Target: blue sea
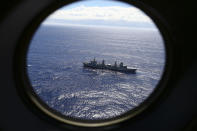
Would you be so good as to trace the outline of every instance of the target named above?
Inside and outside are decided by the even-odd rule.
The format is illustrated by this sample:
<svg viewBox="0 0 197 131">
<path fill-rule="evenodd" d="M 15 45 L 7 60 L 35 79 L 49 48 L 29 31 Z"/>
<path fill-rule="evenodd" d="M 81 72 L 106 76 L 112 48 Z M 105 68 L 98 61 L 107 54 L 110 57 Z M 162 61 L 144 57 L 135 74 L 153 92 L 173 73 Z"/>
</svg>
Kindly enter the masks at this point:
<svg viewBox="0 0 197 131">
<path fill-rule="evenodd" d="M 29 78 L 33 88 L 37 95 L 51 108 L 67 116 L 83 119 L 92 120 L 112 118 L 120 115 L 136 107 L 148 97 L 153 92 L 161 77 L 163 72 L 165 61 L 165 50 L 162 37 L 157 29 L 153 29 L 102 27 L 80 26 L 63 26 L 41 25 L 33 37 L 29 49 L 27 57 L 27 69 Z M 104 58 L 107 64 L 114 64 L 115 60 L 119 63 L 121 62 L 130 67 L 137 68 L 136 74 L 128 74 L 117 72 L 104 70 L 83 68 L 82 62 L 87 62 L 94 59 L 101 62 Z"/>
</svg>

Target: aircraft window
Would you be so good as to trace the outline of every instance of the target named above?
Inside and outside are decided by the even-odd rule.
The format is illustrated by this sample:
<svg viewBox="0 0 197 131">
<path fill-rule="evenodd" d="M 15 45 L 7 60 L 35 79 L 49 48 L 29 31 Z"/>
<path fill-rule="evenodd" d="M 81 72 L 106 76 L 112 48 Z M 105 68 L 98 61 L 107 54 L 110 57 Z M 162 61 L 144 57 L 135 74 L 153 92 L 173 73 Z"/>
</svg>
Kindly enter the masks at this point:
<svg viewBox="0 0 197 131">
<path fill-rule="evenodd" d="M 36 99 L 35 103 L 39 103 L 48 114 L 61 121 L 76 125 L 82 123 L 98 123 L 107 122 L 116 123 L 119 119 L 123 120 L 132 117 L 132 113 L 142 106 L 154 92 L 164 72 L 166 55 L 164 41 L 160 32 L 153 20 L 142 11 L 135 6 L 115 1 L 83 1 L 74 3 L 63 7 L 54 12 L 42 22 L 32 38 L 29 45 L 26 62 L 26 69 L 27 75 Z"/>
</svg>

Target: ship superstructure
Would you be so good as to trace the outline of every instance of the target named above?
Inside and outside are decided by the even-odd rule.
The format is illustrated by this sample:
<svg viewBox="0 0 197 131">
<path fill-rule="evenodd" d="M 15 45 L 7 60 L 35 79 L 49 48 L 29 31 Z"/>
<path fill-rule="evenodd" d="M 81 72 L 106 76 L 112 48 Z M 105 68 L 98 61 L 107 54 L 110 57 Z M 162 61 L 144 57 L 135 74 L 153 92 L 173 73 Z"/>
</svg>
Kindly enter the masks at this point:
<svg viewBox="0 0 197 131">
<path fill-rule="evenodd" d="M 105 64 L 105 60 L 101 60 L 103 61 L 100 63 L 98 63 L 95 59 L 95 57 L 92 61 L 88 62 L 84 62 L 83 65 L 85 67 L 96 69 L 101 69 L 110 70 L 126 73 L 130 73 L 135 74 L 137 69 L 126 67 L 128 66 L 123 65 L 123 62 L 120 62 L 119 66 L 116 61 L 115 61 L 114 65 L 109 64 Z"/>
</svg>

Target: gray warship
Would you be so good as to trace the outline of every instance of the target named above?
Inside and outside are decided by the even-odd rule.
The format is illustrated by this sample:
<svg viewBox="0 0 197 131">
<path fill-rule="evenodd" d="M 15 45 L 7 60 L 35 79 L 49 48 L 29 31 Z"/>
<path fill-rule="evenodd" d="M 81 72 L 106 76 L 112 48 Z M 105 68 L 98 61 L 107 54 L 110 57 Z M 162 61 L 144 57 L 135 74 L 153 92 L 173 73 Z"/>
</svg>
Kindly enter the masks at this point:
<svg viewBox="0 0 197 131">
<path fill-rule="evenodd" d="M 105 61 L 106 60 L 102 60 L 102 63 L 98 63 L 95 59 L 95 57 L 92 61 L 88 62 L 83 62 L 83 67 L 87 68 L 98 69 L 110 70 L 115 71 L 126 73 L 130 73 L 135 74 L 137 69 L 130 68 L 122 64 L 124 63 L 122 62 L 118 65 L 116 61 L 115 61 L 114 65 L 108 64 L 106 66 Z"/>
</svg>

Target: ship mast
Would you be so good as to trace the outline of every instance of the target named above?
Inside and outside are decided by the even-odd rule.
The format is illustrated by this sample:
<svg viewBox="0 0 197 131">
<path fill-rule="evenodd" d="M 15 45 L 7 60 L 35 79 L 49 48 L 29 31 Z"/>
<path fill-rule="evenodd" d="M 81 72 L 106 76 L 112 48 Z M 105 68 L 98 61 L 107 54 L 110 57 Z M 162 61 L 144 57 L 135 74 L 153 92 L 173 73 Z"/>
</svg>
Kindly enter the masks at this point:
<svg viewBox="0 0 197 131">
<path fill-rule="evenodd" d="M 105 60 L 102 60 L 102 64 L 104 67 L 105 63 Z"/>
<path fill-rule="evenodd" d="M 117 63 L 116 60 L 114 66 L 117 67 Z"/>
</svg>

